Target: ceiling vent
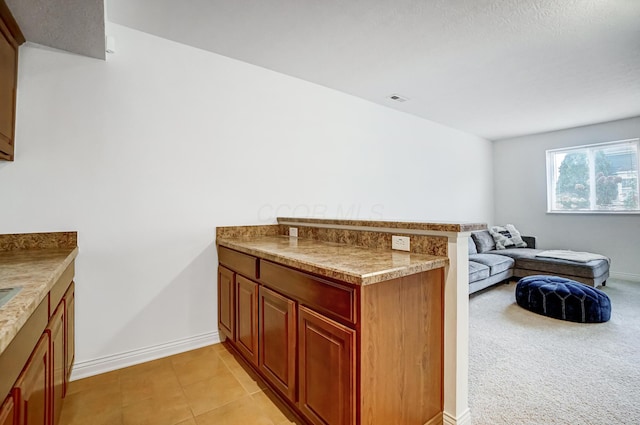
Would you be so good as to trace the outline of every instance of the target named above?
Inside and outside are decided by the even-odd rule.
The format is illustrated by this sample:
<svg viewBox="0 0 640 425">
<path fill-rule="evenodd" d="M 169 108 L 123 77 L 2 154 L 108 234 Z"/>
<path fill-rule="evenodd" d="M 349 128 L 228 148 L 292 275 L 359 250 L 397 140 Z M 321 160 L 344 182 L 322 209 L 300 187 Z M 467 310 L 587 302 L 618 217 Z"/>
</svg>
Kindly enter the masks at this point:
<svg viewBox="0 0 640 425">
<path fill-rule="evenodd" d="M 398 102 L 404 102 L 409 100 L 409 99 L 405 97 L 398 94 L 393 94 L 389 96 L 388 95 L 388 99 Z"/>
</svg>

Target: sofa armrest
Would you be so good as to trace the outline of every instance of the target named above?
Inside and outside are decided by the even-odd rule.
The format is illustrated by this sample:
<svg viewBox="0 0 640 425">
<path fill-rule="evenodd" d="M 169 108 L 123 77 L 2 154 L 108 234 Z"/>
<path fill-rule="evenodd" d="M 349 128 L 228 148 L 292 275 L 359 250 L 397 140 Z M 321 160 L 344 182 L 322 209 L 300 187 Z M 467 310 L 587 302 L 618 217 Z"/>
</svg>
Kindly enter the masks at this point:
<svg viewBox="0 0 640 425">
<path fill-rule="evenodd" d="M 527 245 L 528 248 L 536 248 L 536 238 L 532 236 L 521 236 L 523 240 Z"/>
</svg>

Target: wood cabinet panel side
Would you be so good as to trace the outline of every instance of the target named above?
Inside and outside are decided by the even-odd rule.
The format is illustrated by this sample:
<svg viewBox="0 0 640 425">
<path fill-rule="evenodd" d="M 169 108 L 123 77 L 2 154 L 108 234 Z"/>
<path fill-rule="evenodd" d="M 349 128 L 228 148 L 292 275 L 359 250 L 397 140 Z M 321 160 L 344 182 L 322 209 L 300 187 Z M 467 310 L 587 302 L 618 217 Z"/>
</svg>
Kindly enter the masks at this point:
<svg viewBox="0 0 640 425">
<path fill-rule="evenodd" d="M 360 415 L 362 424 L 391 423 L 398 425 L 422 425 L 442 411 L 443 405 L 442 389 L 443 375 L 443 269 L 437 269 L 364 287 L 361 291 L 360 388 Z"/>
</svg>

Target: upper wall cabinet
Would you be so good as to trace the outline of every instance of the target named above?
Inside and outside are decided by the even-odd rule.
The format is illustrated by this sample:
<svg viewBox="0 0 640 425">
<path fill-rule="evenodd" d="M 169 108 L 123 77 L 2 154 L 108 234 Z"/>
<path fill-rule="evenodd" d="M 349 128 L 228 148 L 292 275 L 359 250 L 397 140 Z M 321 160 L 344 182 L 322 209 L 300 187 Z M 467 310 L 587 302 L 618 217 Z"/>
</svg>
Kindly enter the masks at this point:
<svg viewBox="0 0 640 425">
<path fill-rule="evenodd" d="M 17 85 L 18 51 L 20 45 L 26 41 L 9 9 L 4 0 L 0 0 L 0 160 L 6 160 L 13 161 L 14 157 L 15 111 Z"/>
</svg>

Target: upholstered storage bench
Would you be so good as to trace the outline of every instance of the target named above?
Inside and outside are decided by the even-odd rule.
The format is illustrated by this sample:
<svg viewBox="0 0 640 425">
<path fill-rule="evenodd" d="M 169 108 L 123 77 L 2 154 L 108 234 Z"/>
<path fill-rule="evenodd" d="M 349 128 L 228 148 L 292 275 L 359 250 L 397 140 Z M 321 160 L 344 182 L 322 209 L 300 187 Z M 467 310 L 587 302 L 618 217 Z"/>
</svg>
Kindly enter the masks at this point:
<svg viewBox="0 0 640 425">
<path fill-rule="evenodd" d="M 582 323 L 599 323 L 609 321 L 611 313 L 611 303 L 609 298 L 604 292 L 581 283 L 568 279 L 555 276 L 535 275 L 523 278 L 517 284 L 515 294 L 517 304 L 526 309 L 535 313 L 558 319 Z"/>
</svg>

